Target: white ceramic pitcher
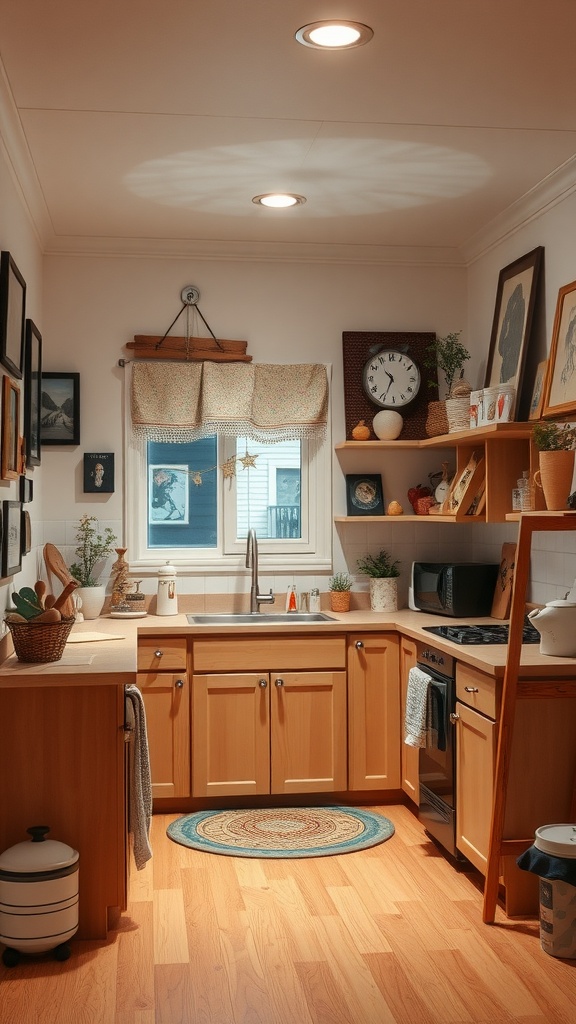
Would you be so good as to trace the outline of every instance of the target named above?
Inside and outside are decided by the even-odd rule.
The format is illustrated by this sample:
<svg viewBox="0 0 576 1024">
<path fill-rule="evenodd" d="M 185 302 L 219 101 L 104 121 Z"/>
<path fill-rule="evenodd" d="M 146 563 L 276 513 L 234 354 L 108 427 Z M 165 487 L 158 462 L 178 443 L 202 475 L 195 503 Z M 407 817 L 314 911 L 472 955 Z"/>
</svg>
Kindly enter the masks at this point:
<svg viewBox="0 0 576 1024">
<path fill-rule="evenodd" d="M 540 654 L 564 657 L 576 657 L 576 603 L 563 599 L 558 599 L 546 604 L 543 609 L 537 609 L 528 613 L 529 619 L 540 634 Z"/>
</svg>

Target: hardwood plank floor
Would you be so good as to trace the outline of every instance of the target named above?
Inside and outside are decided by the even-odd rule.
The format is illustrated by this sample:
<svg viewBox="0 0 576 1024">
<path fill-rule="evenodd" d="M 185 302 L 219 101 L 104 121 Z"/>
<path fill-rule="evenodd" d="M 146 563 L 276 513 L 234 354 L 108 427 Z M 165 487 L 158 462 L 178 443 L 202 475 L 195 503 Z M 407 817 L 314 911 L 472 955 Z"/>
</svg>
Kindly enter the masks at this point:
<svg viewBox="0 0 576 1024">
<path fill-rule="evenodd" d="M 392 820 L 397 832 L 385 844 L 350 855 L 306 860 L 254 860 L 210 855 L 185 849 L 166 838 L 166 825 L 178 815 L 154 815 L 152 826 L 153 859 L 142 872 L 132 870 L 128 911 L 105 943 L 73 941 L 71 959 L 61 965 L 50 958 L 24 959 L 13 970 L 0 966 L 0 1024 L 576 1024 L 576 961 L 561 961 L 541 951 L 537 920 L 510 921 L 498 910 L 495 926 L 481 924 L 482 888 L 478 874 L 456 871 L 436 849 L 409 808 L 396 805 L 375 808 Z"/>
</svg>

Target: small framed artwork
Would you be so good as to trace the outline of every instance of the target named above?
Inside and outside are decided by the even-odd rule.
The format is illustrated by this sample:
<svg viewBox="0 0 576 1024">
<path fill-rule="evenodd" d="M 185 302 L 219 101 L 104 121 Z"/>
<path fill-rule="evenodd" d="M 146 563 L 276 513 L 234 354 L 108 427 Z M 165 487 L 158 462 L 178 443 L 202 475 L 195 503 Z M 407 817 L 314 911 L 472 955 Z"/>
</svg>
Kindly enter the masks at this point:
<svg viewBox="0 0 576 1024">
<path fill-rule="evenodd" d="M 24 337 L 26 284 L 13 259 L 9 252 L 2 251 L 0 258 L 0 362 L 14 377 L 22 378 Z"/>
<path fill-rule="evenodd" d="M 1 464 L 0 475 L 3 480 L 17 479 L 20 474 L 21 451 L 20 438 L 18 430 L 20 419 L 20 391 L 18 385 L 7 375 L 3 375 L 2 400 L 2 429 L 1 452 Z"/>
<path fill-rule="evenodd" d="M 355 474 L 346 476 L 347 516 L 380 516 L 385 515 L 381 475 L 362 475 Z"/>
<path fill-rule="evenodd" d="M 21 527 L 21 551 L 22 555 L 28 554 L 30 551 L 32 546 L 31 533 L 31 521 L 29 512 L 26 510 L 22 510 L 21 516 L 22 520 Z"/>
<path fill-rule="evenodd" d="M 544 417 L 567 416 L 576 412 L 576 281 L 560 288 L 558 295 L 550 351 L 548 375 L 546 381 L 542 413 Z"/>
<path fill-rule="evenodd" d="M 20 476 L 19 496 L 21 503 L 30 503 L 33 499 L 33 481 L 30 477 Z"/>
<path fill-rule="evenodd" d="M 80 373 L 42 372 L 41 379 L 40 439 L 42 445 L 78 445 L 80 441 Z"/>
<path fill-rule="evenodd" d="M 114 453 L 84 453 L 83 488 L 85 493 L 114 493 Z"/>
<path fill-rule="evenodd" d="M 4 500 L 3 505 L 2 556 L 1 561 L 3 578 L 13 575 L 21 570 L 22 548 L 22 541 L 21 537 L 22 529 L 21 503 L 17 501 Z"/>
<path fill-rule="evenodd" d="M 26 456 L 26 465 L 30 467 L 41 464 L 40 424 L 40 417 L 42 386 L 41 367 L 42 345 L 42 338 L 35 324 L 30 319 L 26 319 L 24 354 L 24 433 Z"/>
<path fill-rule="evenodd" d="M 544 360 L 538 364 L 530 403 L 528 420 L 538 420 L 541 418 L 543 405 L 545 380 L 548 361 Z"/>
<path fill-rule="evenodd" d="M 485 387 L 494 387 L 505 383 L 515 387 L 516 401 L 511 410 L 510 419 L 514 420 L 515 408 L 520 395 L 527 345 L 530 335 L 544 249 L 541 245 L 501 270 L 499 276 L 487 367 Z"/>
<path fill-rule="evenodd" d="M 149 505 L 148 516 L 150 524 L 159 524 L 189 525 L 189 490 L 188 467 L 184 465 L 150 465 L 149 470 Z"/>
</svg>

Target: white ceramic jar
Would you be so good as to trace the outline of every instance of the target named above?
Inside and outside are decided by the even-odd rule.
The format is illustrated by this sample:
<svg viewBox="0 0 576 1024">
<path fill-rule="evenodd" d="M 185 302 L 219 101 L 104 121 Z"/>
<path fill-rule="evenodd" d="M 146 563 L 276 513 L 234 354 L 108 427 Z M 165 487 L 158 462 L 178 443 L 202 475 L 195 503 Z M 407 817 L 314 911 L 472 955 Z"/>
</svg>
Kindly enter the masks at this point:
<svg viewBox="0 0 576 1024">
<path fill-rule="evenodd" d="M 178 602 L 176 590 L 176 568 L 168 562 L 159 568 L 158 573 L 157 605 L 156 612 L 157 615 L 174 615 L 178 613 Z"/>
</svg>

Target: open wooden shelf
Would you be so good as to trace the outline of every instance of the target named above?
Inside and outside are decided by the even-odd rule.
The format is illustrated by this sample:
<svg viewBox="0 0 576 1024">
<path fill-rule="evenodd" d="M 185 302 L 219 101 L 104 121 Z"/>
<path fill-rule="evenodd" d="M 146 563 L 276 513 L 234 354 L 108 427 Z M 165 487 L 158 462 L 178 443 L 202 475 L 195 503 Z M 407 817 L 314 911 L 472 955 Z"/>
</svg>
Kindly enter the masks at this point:
<svg viewBox="0 0 576 1024">
<path fill-rule="evenodd" d="M 349 440 L 335 444 L 335 450 L 399 450 L 457 447 L 461 445 L 478 445 L 487 441 L 527 439 L 531 437 L 533 430 L 533 423 L 523 422 L 496 423 L 489 426 L 483 426 L 470 430 L 461 431 L 417 440 L 359 441 Z"/>
</svg>

